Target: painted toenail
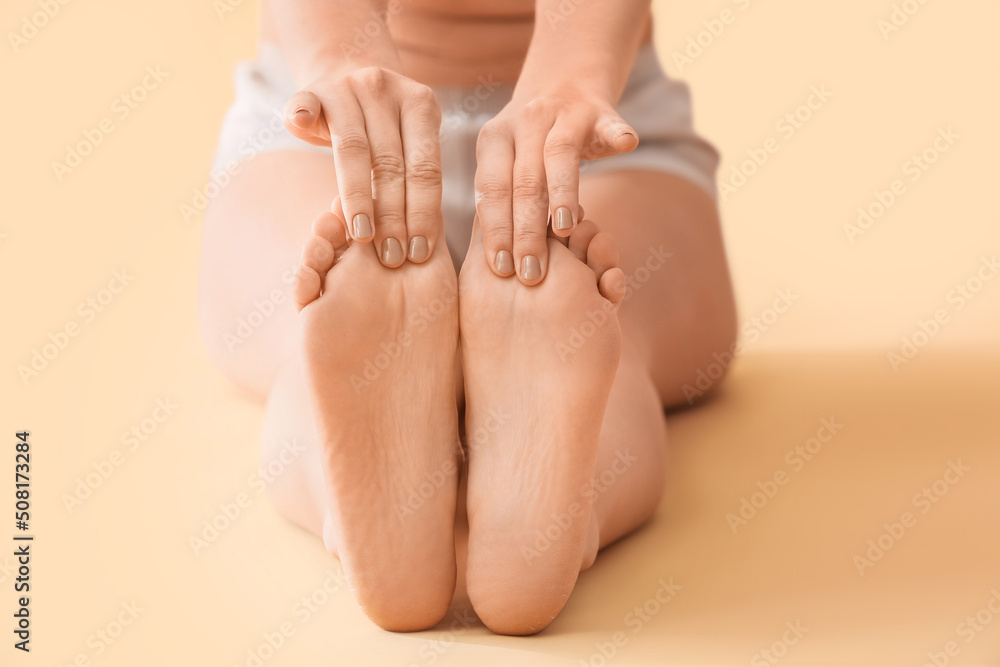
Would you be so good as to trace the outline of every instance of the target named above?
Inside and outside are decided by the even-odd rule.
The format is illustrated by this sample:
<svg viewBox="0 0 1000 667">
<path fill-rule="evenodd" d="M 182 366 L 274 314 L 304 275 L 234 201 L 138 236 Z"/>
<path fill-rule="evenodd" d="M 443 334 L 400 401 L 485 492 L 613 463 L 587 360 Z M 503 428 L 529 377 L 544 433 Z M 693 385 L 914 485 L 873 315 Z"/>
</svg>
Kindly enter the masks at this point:
<svg viewBox="0 0 1000 667">
<path fill-rule="evenodd" d="M 573 228 L 573 222 L 572 215 L 569 209 L 561 206 L 556 212 L 554 223 L 555 229 L 562 230 Z"/>
<path fill-rule="evenodd" d="M 381 245 L 381 252 L 383 264 L 393 267 L 398 266 L 404 259 L 402 247 L 398 240 L 390 237 L 384 240 Z"/>
<path fill-rule="evenodd" d="M 414 262 L 421 262 L 427 259 L 429 249 L 426 238 L 422 236 L 415 236 L 410 240 L 409 247 L 409 259 Z"/>
<path fill-rule="evenodd" d="M 530 281 L 535 280 L 540 277 L 540 265 L 538 259 L 533 256 L 529 255 L 522 258 L 521 271 L 522 279 Z"/>
<path fill-rule="evenodd" d="M 353 234 L 355 239 L 362 239 L 371 237 L 373 233 L 371 223 L 367 215 L 362 213 L 359 213 L 353 219 Z"/>
<path fill-rule="evenodd" d="M 497 253 L 495 261 L 496 270 L 505 276 L 514 273 L 514 266 L 512 256 L 510 252 L 504 250 Z"/>
</svg>

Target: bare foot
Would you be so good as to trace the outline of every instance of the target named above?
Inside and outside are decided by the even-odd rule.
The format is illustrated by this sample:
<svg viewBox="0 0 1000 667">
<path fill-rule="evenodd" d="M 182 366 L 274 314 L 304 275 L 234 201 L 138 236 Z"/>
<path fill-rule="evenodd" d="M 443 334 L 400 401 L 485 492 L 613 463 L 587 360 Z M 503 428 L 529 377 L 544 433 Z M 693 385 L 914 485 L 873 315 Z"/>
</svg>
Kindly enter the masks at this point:
<svg viewBox="0 0 1000 667">
<path fill-rule="evenodd" d="M 549 269 L 541 285 L 526 287 L 515 279 L 497 277 L 483 262 L 482 238 L 477 224 L 460 280 L 462 356 L 466 390 L 466 431 L 469 443 L 468 511 L 469 531 L 467 583 L 469 596 L 478 615 L 491 630 L 505 634 L 530 634 L 542 630 L 559 614 L 573 589 L 580 569 L 593 563 L 599 542 L 596 520 L 592 518 L 588 488 L 594 472 L 599 432 L 620 353 L 621 335 L 616 313 L 625 293 L 625 276 L 617 266 L 619 254 L 612 238 L 588 221 L 578 226 L 566 247 L 553 237 L 548 239 Z"/>
<path fill-rule="evenodd" d="M 456 574 L 454 533 L 459 449 L 455 385 L 458 324 L 456 275 L 447 252 L 437 252 L 424 264 L 407 263 L 393 270 L 381 265 L 374 244 L 347 245 L 342 221 L 330 213 L 316 219 L 297 278 L 295 297 L 299 307 L 312 406 L 320 440 L 326 492 L 324 539 L 328 549 L 339 556 L 357 601 L 371 619 L 386 630 L 409 631 L 432 627 L 445 615 L 454 590 Z"/>
</svg>

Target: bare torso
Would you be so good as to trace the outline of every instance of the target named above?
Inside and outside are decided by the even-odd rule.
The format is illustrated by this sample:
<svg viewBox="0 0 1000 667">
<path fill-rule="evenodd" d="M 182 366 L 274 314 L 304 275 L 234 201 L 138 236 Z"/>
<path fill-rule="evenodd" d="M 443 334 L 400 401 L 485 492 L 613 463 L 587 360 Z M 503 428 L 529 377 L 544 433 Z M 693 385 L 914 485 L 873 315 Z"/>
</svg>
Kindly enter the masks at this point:
<svg viewBox="0 0 1000 667">
<path fill-rule="evenodd" d="M 398 50 L 404 73 L 411 78 L 429 85 L 473 85 L 482 77 L 502 82 L 515 82 L 521 70 L 532 35 L 535 18 L 535 0 L 391 0 L 387 26 Z M 360 29 L 382 30 L 386 17 L 373 14 Z M 265 10 L 262 33 L 265 40 L 277 42 L 268 14 Z M 651 19 L 647 18 L 644 41 L 651 38 Z"/>
</svg>

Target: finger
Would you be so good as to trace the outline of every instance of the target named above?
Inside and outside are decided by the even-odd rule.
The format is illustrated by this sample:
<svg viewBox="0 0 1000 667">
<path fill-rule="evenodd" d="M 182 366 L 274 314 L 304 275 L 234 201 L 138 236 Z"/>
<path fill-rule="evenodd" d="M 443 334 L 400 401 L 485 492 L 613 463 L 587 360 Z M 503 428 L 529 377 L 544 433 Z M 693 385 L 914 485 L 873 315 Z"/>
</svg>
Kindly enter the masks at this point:
<svg viewBox="0 0 1000 667">
<path fill-rule="evenodd" d="M 370 144 L 361 107 L 352 91 L 347 86 L 336 95 L 331 97 L 330 105 L 333 117 L 331 125 L 333 149 L 339 194 L 345 219 L 350 223 L 347 228 L 352 240 L 359 242 L 369 242 L 374 236 L 374 214 L 372 196 L 372 168 Z"/>
<path fill-rule="evenodd" d="M 547 266 L 547 250 L 546 237 L 549 207 L 546 186 L 544 158 L 544 143 L 551 124 L 534 122 L 522 124 L 517 133 L 512 185 L 513 227 L 513 253 L 519 280 L 526 285 L 536 285 L 543 280 Z"/>
<path fill-rule="evenodd" d="M 483 247 L 486 261 L 497 276 L 506 277 L 516 273 L 513 257 L 512 172 L 515 158 L 513 141 L 505 128 L 487 124 L 480 132 L 477 142 L 477 168 L 475 177 L 476 209 L 483 238 Z"/>
<path fill-rule="evenodd" d="M 294 136 L 313 145 L 329 146 L 331 142 L 329 126 L 323 110 L 321 101 L 315 94 L 309 91 L 300 91 L 289 99 L 284 108 L 283 119 L 286 129 Z"/>
<path fill-rule="evenodd" d="M 405 167 L 399 121 L 399 109 L 386 98 L 380 99 L 367 98 L 362 102 L 368 136 L 371 148 L 371 185 L 373 196 L 375 228 L 374 240 L 379 251 L 379 259 L 385 267 L 394 268 L 400 266 L 406 259 L 404 248 L 407 241 L 405 200 L 406 202 Z"/>
<path fill-rule="evenodd" d="M 441 114 L 436 96 L 430 88 L 421 88 L 403 103 L 401 114 L 401 133 L 405 164 L 405 194 L 406 244 L 408 260 L 417 263 L 425 262 L 432 254 L 442 226 L 442 174 L 439 136 L 441 120 Z"/>
<path fill-rule="evenodd" d="M 580 219 L 577 215 L 579 209 L 580 151 L 581 137 L 586 136 L 586 128 L 579 123 L 575 126 L 567 122 L 555 124 L 545 141 L 544 152 L 544 163 L 553 233 L 559 237 L 569 236 Z"/>
<path fill-rule="evenodd" d="M 595 123 L 592 138 L 582 152 L 582 159 L 591 160 L 629 152 L 635 149 L 639 141 L 637 132 L 620 116 L 616 113 L 608 113 Z"/>
</svg>

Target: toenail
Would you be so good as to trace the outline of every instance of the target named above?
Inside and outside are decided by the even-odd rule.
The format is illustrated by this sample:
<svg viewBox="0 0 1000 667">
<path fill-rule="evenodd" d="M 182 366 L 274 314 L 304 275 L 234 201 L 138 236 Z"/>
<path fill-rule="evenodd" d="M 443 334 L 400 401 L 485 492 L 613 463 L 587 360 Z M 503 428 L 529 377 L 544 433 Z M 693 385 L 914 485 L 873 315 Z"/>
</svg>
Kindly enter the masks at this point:
<svg viewBox="0 0 1000 667">
<path fill-rule="evenodd" d="M 381 245 L 381 252 L 383 264 L 393 267 L 398 266 L 404 259 L 401 243 L 396 239 L 391 237 L 384 240 Z"/>
<path fill-rule="evenodd" d="M 355 239 L 362 239 L 372 236 L 372 228 L 370 220 L 366 214 L 360 213 L 353 218 L 353 235 Z"/>
<path fill-rule="evenodd" d="M 540 277 L 540 265 L 538 260 L 535 256 L 529 255 L 522 258 L 521 271 L 522 279 L 530 281 L 535 280 Z"/>
<path fill-rule="evenodd" d="M 514 266 L 512 256 L 510 252 L 504 250 L 497 253 L 495 261 L 495 266 L 498 271 L 505 276 L 514 273 Z"/>
<path fill-rule="evenodd" d="M 560 207 L 556 212 L 554 223 L 555 229 L 562 230 L 573 228 L 573 220 L 572 215 L 569 209 L 565 207 Z"/>
<path fill-rule="evenodd" d="M 421 262 L 427 259 L 428 253 L 428 244 L 426 238 L 422 236 L 414 236 L 409 243 L 409 259 L 414 262 Z"/>
</svg>

